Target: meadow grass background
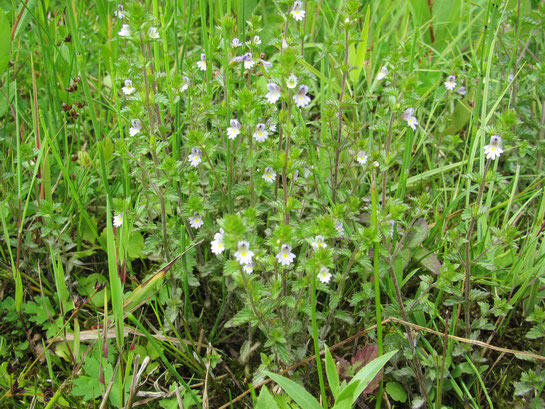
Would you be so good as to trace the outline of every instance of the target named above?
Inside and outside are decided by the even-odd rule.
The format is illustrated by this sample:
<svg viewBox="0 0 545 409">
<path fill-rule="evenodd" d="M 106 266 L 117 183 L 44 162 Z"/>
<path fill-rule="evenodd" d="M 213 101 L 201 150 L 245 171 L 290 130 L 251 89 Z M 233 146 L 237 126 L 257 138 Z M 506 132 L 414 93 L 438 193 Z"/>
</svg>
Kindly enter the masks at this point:
<svg viewBox="0 0 545 409">
<path fill-rule="evenodd" d="M 116 2 L 106 1 L 1 0 L 0 5 L 0 188 L 1 192 L 0 277 L 0 407 L 294 408 L 338 407 L 545 408 L 544 213 L 545 70 L 543 64 L 545 1 L 303 0 L 304 20 L 294 20 L 294 1 L 251 0 L 152 0 Z M 354 377 L 355 390 L 340 393 L 362 365 L 381 355 L 367 379 Z M 502 156 L 490 160 L 483 151 L 495 134 L 501 137 Z M 240 262 L 241 240 L 254 252 L 252 268 Z M 307 85 L 311 104 L 299 107 L 296 98 L 302 84 Z M 281 87 L 279 102 L 268 102 L 268 83 Z M 240 134 L 231 140 L 226 131 L 235 117 L 241 124 Z M 263 143 L 253 137 L 260 122 L 270 135 Z M 239 58 L 249 52 L 254 66 L 248 69 Z M 419 125 L 413 130 L 407 121 L 409 107 Z M 452 74 L 457 86 L 449 91 L 444 84 Z M 123 24 L 129 24 L 131 36 L 123 36 Z M 297 86 L 288 87 L 290 75 L 296 76 Z M 123 92 L 129 78 L 135 91 Z M 283 264 L 282 251 L 295 259 Z M 288 385 L 276 372 L 296 383 Z M 205 71 L 196 64 L 205 58 Z"/>
</svg>

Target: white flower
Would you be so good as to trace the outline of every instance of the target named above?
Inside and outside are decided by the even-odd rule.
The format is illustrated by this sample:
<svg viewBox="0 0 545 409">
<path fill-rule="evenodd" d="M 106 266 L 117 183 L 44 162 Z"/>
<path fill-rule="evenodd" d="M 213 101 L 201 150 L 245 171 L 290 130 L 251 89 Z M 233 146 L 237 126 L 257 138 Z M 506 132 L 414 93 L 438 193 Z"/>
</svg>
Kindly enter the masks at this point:
<svg viewBox="0 0 545 409">
<path fill-rule="evenodd" d="M 356 157 L 356 159 L 359 164 L 364 165 L 366 164 L 368 160 L 368 156 L 365 151 L 359 151 Z"/>
<path fill-rule="evenodd" d="M 198 213 L 196 211 L 192 217 L 189 217 L 190 225 L 193 228 L 198 229 L 203 226 L 204 222 L 202 219 L 202 216 Z"/>
<path fill-rule="evenodd" d="M 148 36 L 152 39 L 159 39 L 160 36 L 159 33 L 156 28 L 152 26 L 153 27 L 149 27 L 148 32 Z"/>
<path fill-rule="evenodd" d="M 253 38 L 253 43 L 256 45 L 260 45 L 262 42 L 259 36 L 257 35 L 256 34 Z"/>
<path fill-rule="evenodd" d="M 123 24 L 121 29 L 118 33 L 119 36 L 125 37 L 129 37 L 131 34 L 131 30 L 129 25 L 127 24 Z"/>
<path fill-rule="evenodd" d="M 277 102 L 281 95 L 281 89 L 277 84 L 273 83 L 267 83 L 267 88 L 269 91 L 266 96 L 267 99 L 269 103 L 274 104 Z"/>
<path fill-rule="evenodd" d="M 277 261 L 283 266 L 287 266 L 293 263 L 293 261 L 296 257 L 294 253 L 291 252 L 291 246 L 287 245 L 288 244 L 283 244 L 281 248 L 281 250 L 276 256 Z"/>
<path fill-rule="evenodd" d="M 247 274 L 251 274 L 253 273 L 254 265 L 253 261 L 251 261 L 247 264 L 244 264 L 243 267 L 243 271 Z"/>
<path fill-rule="evenodd" d="M 282 49 L 284 49 L 288 48 L 289 44 L 287 42 L 285 38 L 282 38 Z"/>
<path fill-rule="evenodd" d="M 124 87 L 122 87 L 122 92 L 126 95 L 131 95 L 135 90 L 135 88 L 134 88 L 131 80 L 130 79 L 126 79 L 124 82 Z"/>
<path fill-rule="evenodd" d="M 374 161 L 373 164 L 374 167 L 378 168 L 380 165 L 378 161 Z"/>
<path fill-rule="evenodd" d="M 326 248 L 327 246 L 327 245 L 324 241 L 324 237 L 321 235 L 317 235 L 314 240 L 311 244 L 313 248 Z"/>
<path fill-rule="evenodd" d="M 407 121 L 408 126 L 409 126 L 414 130 L 412 131 L 416 131 L 418 125 L 418 121 L 414 114 L 415 111 L 414 108 L 409 108 L 403 112 L 402 118 Z"/>
<path fill-rule="evenodd" d="M 124 9 L 122 4 L 119 4 L 117 10 L 114 10 L 114 14 L 117 18 L 122 19 L 126 16 L 125 15 Z"/>
<path fill-rule="evenodd" d="M 270 118 L 266 121 L 267 128 L 268 126 L 269 131 L 273 133 L 276 132 L 277 127 L 276 123 L 272 122 Z"/>
<path fill-rule="evenodd" d="M 249 243 L 246 241 L 239 241 L 237 247 L 238 245 L 238 248 L 234 255 L 236 260 L 241 264 L 246 265 L 252 263 L 252 259 L 254 255 L 254 253 L 253 252 L 249 250 Z"/>
<path fill-rule="evenodd" d="M 249 52 L 243 55 L 242 59 L 244 62 L 244 68 L 246 69 L 250 69 L 255 65 L 255 61 L 253 61 L 252 56 L 253 55 Z"/>
<path fill-rule="evenodd" d="M 273 64 L 269 62 L 262 59 L 258 59 L 259 62 L 261 62 L 266 73 L 267 72 L 269 71 L 267 70 L 273 66 Z"/>
<path fill-rule="evenodd" d="M 322 266 L 319 273 L 317 275 L 321 283 L 325 284 L 329 283 L 330 279 L 331 279 L 332 275 L 327 267 Z"/>
<path fill-rule="evenodd" d="M 242 44 L 238 38 L 236 37 L 234 38 L 233 38 L 231 42 L 231 46 L 237 48 L 241 46 L 242 46 Z"/>
<path fill-rule="evenodd" d="M 303 108 L 307 106 L 310 103 L 311 99 L 306 95 L 308 91 L 308 87 L 305 85 L 301 85 L 296 95 L 293 96 L 293 99 L 298 107 Z"/>
<path fill-rule="evenodd" d="M 268 137 L 268 133 L 265 129 L 265 124 L 261 123 L 259 123 L 256 127 L 256 129 L 253 135 L 253 139 L 254 138 L 259 142 L 264 142 Z"/>
<path fill-rule="evenodd" d="M 230 64 L 237 63 L 239 63 L 243 61 L 243 56 L 235 56 L 237 57 L 233 57 L 230 61 Z"/>
<path fill-rule="evenodd" d="M 207 54 L 203 53 L 201 55 L 201 59 L 197 63 L 198 68 L 202 71 L 206 71 L 207 68 L 206 55 Z"/>
<path fill-rule="evenodd" d="M 508 82 L 511 82 L 514 78 L 514 76 L 511 72 L 508 76 Z"/>
<path fill-rule="evenodd" d="M 387 67 L 385 66 L 383 66 L 379 72 L 377 74 L 376 79 L 380 81 L 381 80 L 387 77 L 387 76 L 389 72 Z"/>
<path fill-rule="evenodd" d="M 119 213 L 113 217 L 113 226 L 117 228 L 121 227 L 123 223 L 123 213 Z"/>
<path fill-rule="evenodd" d="M 304 19 L 305 15 L 305 10 L 301 10 L 302 5 L 302 1 L 295 1 L 292 9 L 291 12 L 292 17 L 297 21 L 300 21 Z"/>
<path fill-rule="evenodd" d="M 460 86 L 456 92 L 461 95 L 466 95 L 467 91 L 466 92 L 466 87 L 462 86 L 461 87 Z"/>
<path fill-rule="evenodd" d="M 444 83 L 446 89 L 450 91 L 454 90 L 456 88 L 457 84 L 455 81 L 456 77 L 454 75 L 450 75 Z"/>
<path fill-rule="evenodd" d="M 490 140 L 490 144 L 485 146 L 484 147 L 484 153 L 486 154 L 486 158 L 489 159 L 494 160 L 500 157 L 503 152 L 504 152 L 500 145 L 501 145 L 501 137 L 497 135 L 493 135 Z"/>
<path fill-rule="evenodd" d="M 139 120 L 137 119 L 133 119 L 131 122 L 131 127 L 129 130 L 129 132 L 130 136 L 134 136 L 138 134 L 140 132 L 141 128 L 141 124 Z"/>
<path fill-rule="evenodd" d="M 225 249 L 225 247 L 223 241 L 224 231 L 221 227 L 219 231 L 219 233 L 214 234 L 214 239 L 211 243 L 211 249 L 212 253 L 217 255 L 222 253 Z"/>
<path fill-rule="evenodd" d="M 286 84 L 288 88 L 292 89 L 296 87 L 297 85 L 297 77 L 293 74 L 291 75 L 290 75 L 288 79 Z"/>
<path fill-rule="evenodd" d="M 336 223 L 335 228 L 339 234 L 340 237 L 344 237 L 344 227 L 341 221 L 338 220 Z"/>
<path fill-rule="evenodd" d="M 262 177 L 267 183 L 272 183 L 274 182 L 276 178 L 276 174 L 271 167 L 267 167 Z"/>
<path fill-rule="evenodd" d="M 230 119 L 230 124 L 231 126 L 227 128 L 227 131 L 228 139 L 232 140 L 234 139 L 240 134 L 241 130 L 241 125 L 238 120 L 234 119 Z"/>
<path fill-rule="evenodd" d="M 191 152 L 188 156 L 188 160 L 189 160 L 192 167 L 196 167 L 201 161 L 201 153 L 200 149 L 196 148 L 192 148 Z"/>
<path fill-rule="evenodd" d="M 183 79 L 183 83 L 181 87 L 180 86 L 180 91 L 183 92 L 187 90 L 189 88 L 190 82 L 189 78 L 186 76 L 184 76 Z"/>
</svg>

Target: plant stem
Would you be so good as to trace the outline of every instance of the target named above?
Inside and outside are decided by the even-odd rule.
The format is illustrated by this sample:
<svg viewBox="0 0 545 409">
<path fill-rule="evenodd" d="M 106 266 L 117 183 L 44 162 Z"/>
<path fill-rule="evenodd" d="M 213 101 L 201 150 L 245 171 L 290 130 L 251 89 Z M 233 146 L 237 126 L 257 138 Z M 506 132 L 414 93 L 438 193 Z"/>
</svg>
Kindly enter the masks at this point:
<svg viewBox="0 0 545 409">
<path fill-rule="evenodd" d="M 465 325 L 465 334 L 466 338 L 470 338 L 471 331 L 470 312 L 471 268 L 471 246 L 470 239 L 479 217 L 474 214 L 478 212 L 473 212 L 468 231 L 466 235 L 465 254 L 465 268 L 464 291 L 464 303 Z M 484 189 L 486 177 L 491 161 L 489 158 L 486 163 L 480 185 L 476 202 L 477 209 L 480 205 Z"/>
<path fill-rule="evenodd" d="M 335 154 L 335 164 L 332 185 L 332 201 L 336 203 L 338 171 L 341 148 L 342 120 L 343 115 L 342 108 L 342 102 L 343 100 L 348 72 L 347 66 L 348 62 L 348 41 L 349 37 L 348 30 L 347 28 L 345 31 L 345 56 L 344 61 L 342 82 L 341 87 L 341 91 L 339 99 L 338 125 L 337 134 L 337 144 Z"/>
<path fill-rule="evenodd" d="M 312 331 L 314 347 L 316 359 L 316 364 L 320 389 L 322 400 L 322 405 L 324 409 L 327 409 L 327 396 L 325 390 L 325 386 L 323 377 L 320 353 L 318 332 L 316 316 L 316 274 L 313 272 L 311 282 L 312 282 L 311 295 L 311 309 Z"/>
<path fill-rule="evenodd" d="M 377 196 L 375 175 L 377 174 L 373 171 L 371 179 L 372 212 L 371 219 L 371 225 L 377 236 L 374 243 L 373 250 L 373 268 L 374 278 L 375 300 L 375 307 L 377 331 L 378 356 L 382 356 L 384 351 L 383 350 L 382 327 L 381 311 L 380 288 L 379 261 L 380 242 L 378 236 L 377 202 L 378 202 Z M 380 409 L 382 397 L 382 379 L 381 381 L 379 391 L 377 394 L 376 408 Z"/>
</svg>

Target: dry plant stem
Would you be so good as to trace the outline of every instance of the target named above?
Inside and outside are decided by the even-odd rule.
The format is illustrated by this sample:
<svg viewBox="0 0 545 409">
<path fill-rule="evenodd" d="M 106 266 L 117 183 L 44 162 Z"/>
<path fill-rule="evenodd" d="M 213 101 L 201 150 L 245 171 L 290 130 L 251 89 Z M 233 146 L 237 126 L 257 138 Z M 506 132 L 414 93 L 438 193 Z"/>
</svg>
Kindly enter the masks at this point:
<svg viewBox="0 0 545 409">
<path fill-rule="evenodd" d="M 109 396 L 113 387 L 114 383 L 120 364 L 122 360 L 122 356 L 120 353 L 115 367 L 113 371 L 112 377 L 103 395 L 103 398 L 101 403 L 99 407 L 99 409 L 104 409 L 107 407 L 108 399 Z"/>
<path fill-rule="evenodd" d="M 344 67 L 341 87 L 341 91 L 339 99 L 338 125 L 337 132 L 337 145 L 335 153 L 335 158 L 334 171 L 332 185 L 332 200 L 334 204 L 336 202 L 337 188 L 338 171 L 341 148 L 342 124 L 343 111 L 342 110 L 342 103 L 344 95 L 348 71 L 346 67 L 348 63 L 348 41 L 349 37 L 348 32 L 348 28 L 345 31 L 345 50 Z"/>
<path fill-rule="evenodd" d="M 465 333 L 466 339 L 470 337 L 471 330 L 470 311 L 471 269 L 471 247 L 470 240 L 478 218 L 473 215 L 471 219 L 467 234 L 466 233 L 465 256 L 465 268 L 464 291 L 464 303 L 465 325 Z M 479 189 L 475 206 L 480 207 L 482 197 L 487 173 L 490 165 L 490 159 L 488 159 L 486 163 Z"/>
</svg>

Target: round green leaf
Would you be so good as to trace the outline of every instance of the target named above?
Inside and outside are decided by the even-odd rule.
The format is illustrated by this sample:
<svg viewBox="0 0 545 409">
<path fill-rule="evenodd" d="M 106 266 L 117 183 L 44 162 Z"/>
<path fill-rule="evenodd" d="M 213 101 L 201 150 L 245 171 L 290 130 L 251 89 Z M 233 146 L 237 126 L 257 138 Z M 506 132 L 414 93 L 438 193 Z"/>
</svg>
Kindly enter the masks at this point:
<svg viewBox="0 0 545 409">
<path fill-rule="evenodd" d="M 393 381 L 386 383 L 386 390 L 390 397 L 396 401 L 403 403 L 405 403 L 407 399 L 407 393 L 404 388 L 400 383 Z"/>
</svg>

